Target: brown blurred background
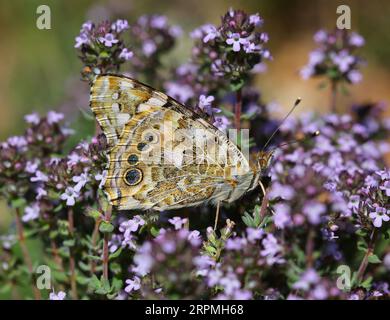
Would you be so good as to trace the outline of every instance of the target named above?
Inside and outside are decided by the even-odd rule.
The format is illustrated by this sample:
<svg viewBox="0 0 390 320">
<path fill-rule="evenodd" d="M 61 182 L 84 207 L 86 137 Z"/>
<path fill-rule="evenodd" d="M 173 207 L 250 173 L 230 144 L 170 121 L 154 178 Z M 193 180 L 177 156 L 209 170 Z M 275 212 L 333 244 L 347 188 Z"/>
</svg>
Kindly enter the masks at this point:
<svg viewBox="0 0 390 320">
<path fill-rule="evenodd" d="M 346 0 L 342 1 L 324 0 L 252 0 L 243 1 L 205 0 L 157 1 L 145 0 L 70 1 L 50 0 L 42 2 L 41 0 L 20 0 L 4 1 L 0 1 L 0 50 L 1 54 L 0 71 L 0 139 L 22 132 L 23 115 L 34 110 L 43 112 L 49 108 L 60 109 L 71 114 L 77 112 L 77 108 L 88 106 L 88 91 L 78 80 L 81 65 L 74 50 L 74 37 L 78 34 L 81 24 L 90 17 L 95 20 L 121 17 L 133 21 L 140 15 L 147 13 L 155 13 L 167 15 L 171 22 L 181 25 L 184 31 L 180 44 L 168 59 L 172 61 L 184 62 L 189 57 L 191 42 L 187 32 L 206 22 L 218 23 L 221 15 L 230 7 L 243 9 L 251 13 L 258 12 L 265 18 L 264 30 L 270 34 L 269 46 L 274 57 L 274 61 L 268 63 L 268 72 L 259 76 L 258 85 L 266 102 L 274 101 L 286 107 L 298 96 L 305 98 L 301 110 L 325 111 L 328 103 L 326 92 L 317 90 L 318 84 L 317 80 L 301 81 L 297 71 L 307 62 L 307 53 L 315 47 L 312 38 L 313 33 L 320 28 L 334 28 L 337 18 L 336 9 L 338 5 L 345 4 L 350 6 L 352 13 L 352 29 L 360 33 L 365 37 L 367 44 L 361 51 L 368 63 L 363 69 L 364 81 L 352 89 L 349 96 L 344 97 L 345 106 L 355 102 L 382 101 L 390 101 L 390 62 L 388 58 L 390 54 L 390 0 Z M 52 30 L 40 30 L 36 28 L 36 8 L 42 4 L 50 5 L 52 13 Z"/>
</svg>

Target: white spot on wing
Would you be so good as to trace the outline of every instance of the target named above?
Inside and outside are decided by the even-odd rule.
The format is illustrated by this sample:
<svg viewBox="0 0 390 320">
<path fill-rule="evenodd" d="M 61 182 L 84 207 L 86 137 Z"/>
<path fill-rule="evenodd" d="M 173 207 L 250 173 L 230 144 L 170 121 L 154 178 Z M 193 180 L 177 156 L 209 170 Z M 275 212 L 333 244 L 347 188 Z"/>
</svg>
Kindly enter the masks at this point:
<svg viewBox="0 0 390 320">
<path fill-rule="evenodd" d="M 119 115 L 118 113 L 116 120 L 117 118 L 117 122 L 118 126 L 123 126 L 129 121 L 130 117 L 130 115 L 125 113 L 120 113 Z"/>
<path fill-rule="evenodd" d="M 146 102 L 149 104 L 153 106 L 162 106 L 167 102 L 165 101 L 164 100 L 153 97 L 151 98 Z"/>
<path fill-rule="evenodd" d="M 112 109 L 114 113 L 119 113 L 120 111 L 119 104 L 117 103 L 113 103 L 112 105 Z"/>
<path fill-rule="evenodd" d="M 137 108 L 137 112 L 142 112 L 147 111 L 151 109 L 151 106 L 147 104 L 141 103 L 143 104 L 140 104 Z"/>
</svg>

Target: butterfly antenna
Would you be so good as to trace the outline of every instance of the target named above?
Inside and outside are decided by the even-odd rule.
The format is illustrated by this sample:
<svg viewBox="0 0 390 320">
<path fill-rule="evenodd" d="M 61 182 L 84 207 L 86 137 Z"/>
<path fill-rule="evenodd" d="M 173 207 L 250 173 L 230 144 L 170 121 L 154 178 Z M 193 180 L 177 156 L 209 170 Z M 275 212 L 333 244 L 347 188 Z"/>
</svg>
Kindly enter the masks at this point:
<svg viewBox="0 0 390 320">
<path fill-rule="evenodd" d="M 297 98 L 293 106 L 283 119 L 280 124 L 274 131 L 265 144 L 262 149 L 263 152 L 265 149 L 269 144 L 272 140 L 275 135 L 280 129 L 282 125 L 283 125 L 285 121 L 291 114 L 299 104 L 301 102 L 301 98 Z"/>
<path fill-rule="evenodd" d="M 319 130 L 316 131 L 308 134 L 306 134 L 303 138 L 291 141 L 284 143 L 281 144 L 272 149 L 272 151 L 287 145 L 289 145 L 300 142 L 304 141 L 309 140 L 321 134 Z"/>
</svg>

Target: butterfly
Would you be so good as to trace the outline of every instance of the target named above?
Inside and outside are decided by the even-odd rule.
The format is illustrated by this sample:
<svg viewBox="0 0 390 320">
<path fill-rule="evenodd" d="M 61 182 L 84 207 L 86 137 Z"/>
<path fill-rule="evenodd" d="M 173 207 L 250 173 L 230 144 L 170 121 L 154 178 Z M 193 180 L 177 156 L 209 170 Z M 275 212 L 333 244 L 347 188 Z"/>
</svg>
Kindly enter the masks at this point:
<svg viewBox="0 0 390 320">
<path fill-rule="evenodd" d="M 254 164 L 250 163 L 236 145 L 221 131 L 208 122 L 199 114 L 170 97 L 136 80 L 123 76 L 110 74 L 97 76 L 92 83 L 90 97 L 90 106 L 107 140 L 108 146 L 107 154 L 108 164 L 106 179 L 103 188 L 111 204 L 119 210 L 130 210 L 135 209 L 146 210 L 150 209 L 160 211 L 200 205 L 210 203 L 215 205 L 221 202 L 233 202 L 258 186 L 272 156 L 272 152 L 261 152 Z"/>
</svg>

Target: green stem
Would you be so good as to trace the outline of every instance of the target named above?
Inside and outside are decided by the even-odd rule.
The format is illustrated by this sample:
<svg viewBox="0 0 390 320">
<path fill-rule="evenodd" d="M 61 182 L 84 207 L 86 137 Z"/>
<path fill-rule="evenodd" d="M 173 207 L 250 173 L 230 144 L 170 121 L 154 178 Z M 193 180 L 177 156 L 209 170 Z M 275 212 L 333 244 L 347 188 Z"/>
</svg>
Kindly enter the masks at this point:
<svg viewBox="0 0 390 320">
<path fill-rule="evenodd" d="M 35 284 L 34 278 L 34 273 L 32 261 L 30 254 L 25 241 L 25 237 L 23 224 L 21 218 L 21 213 L 19 208 L 16 208 L 16 225 L 19 243 L 22 252 L 23 258 L 24 261 L 27 267 L 30 274 L 32 284 L 32 288 L 35 300 L 39 300 L 41 299 L 41 295 L 39 290 L 38 289 Z"/>
<path fill-rule="evenodd" d="M 76 272 L 76 264 L 75 262 L 73 248 L 70 248 L 69 253 L 69 261 L 70 277 L 70 281 L 72 298 L 76 300 L 78 299 L 77 289 Z M 73 209 L 69 207 L 68 214 L 68 226 L 69 232 L 71 237 L 74 238 L 74 216 Z"/>
<path fill-rule="evenodd" d="M 336 105 L 337 99 L 337 81 L 333 80 L 331 80 L 331 90 L 330 105 L 330 109 L 332 113 L 336 113 L 337 111 L 337 103 Z"/>
<path fill-rule="evenodd" d="M 103 257 L 102 261 L 103 265 L 103 278 L 107 280 L 108 280 L 109 268 L 109 247 L 110 233 L 106 233 L 104 234 L 103 253 Z M 105 215 L 104 220 L 108 223 L 111 221 L 112 207 L 113 206 L 109 205 L 105 213 Z"/>
<path fill-rule="evenodd" d="M 242 100 L 242 90 L 240 87 L 240 89 L 236 91 L 236 95 L 235 112 L 235 127 L 238 133 L 241 127 L 241 118 Z"/>
<path fill-rule="evenodd" d="M 363 280 L 366 269 L 368 265 L 368 258 L 373 254 L 376 240 L 377 238 L 377 234 L 376 229 L 375 227 L 370 236 L 368 247 L 368 248 L 359 267 L 356 278 L 357 279 L 357 283 L 359 283 Z"/>
</svg>

